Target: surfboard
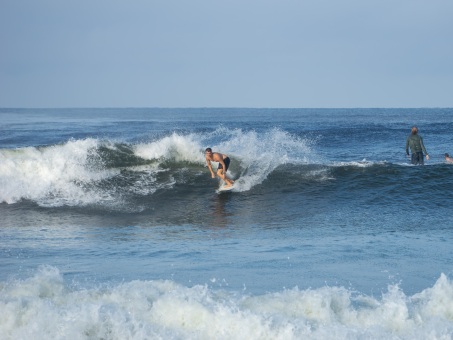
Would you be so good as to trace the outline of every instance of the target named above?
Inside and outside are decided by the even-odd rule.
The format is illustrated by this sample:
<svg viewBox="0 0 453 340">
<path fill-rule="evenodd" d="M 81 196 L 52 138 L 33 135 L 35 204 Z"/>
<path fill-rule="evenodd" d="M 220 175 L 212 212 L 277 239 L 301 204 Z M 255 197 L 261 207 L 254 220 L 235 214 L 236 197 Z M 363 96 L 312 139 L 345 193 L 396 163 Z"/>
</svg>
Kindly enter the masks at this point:
<svg viewBox="0 0 453 340">
<path fill-rule="evenodd" d="M 233 189 L 234 189 L 234 184 L 232 185 L 227 187 L 224 185 L 223 185 L 218 188 L 217 192 L 221 192 L 230 191 Z"/>
</svg>

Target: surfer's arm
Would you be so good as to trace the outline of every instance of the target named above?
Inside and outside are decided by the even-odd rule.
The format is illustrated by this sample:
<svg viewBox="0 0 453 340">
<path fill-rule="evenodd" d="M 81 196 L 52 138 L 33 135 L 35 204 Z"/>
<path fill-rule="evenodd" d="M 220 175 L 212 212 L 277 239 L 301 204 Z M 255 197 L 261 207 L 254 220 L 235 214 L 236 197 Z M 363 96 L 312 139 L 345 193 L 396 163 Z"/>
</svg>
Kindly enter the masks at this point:
<svg viewBox="0 0 453 340">
<path fill-rule="evenodd" d="M 208 160 L 206 160 L 207 166 L 211 174 L 212 178 L 215 178 L 215 174 L 212 168 L 211 162 Z"/>
</svg>

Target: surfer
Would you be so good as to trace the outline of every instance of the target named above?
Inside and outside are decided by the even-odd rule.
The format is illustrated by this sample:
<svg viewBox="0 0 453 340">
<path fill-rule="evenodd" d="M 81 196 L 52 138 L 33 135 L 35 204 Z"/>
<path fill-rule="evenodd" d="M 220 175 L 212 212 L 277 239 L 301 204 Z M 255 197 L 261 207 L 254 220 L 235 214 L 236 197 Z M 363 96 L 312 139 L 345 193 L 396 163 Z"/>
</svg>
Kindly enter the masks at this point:
<svg viewBox="0 0 453 340">
<path fill-rule="evenodd" d="M 227 179 L 226 173 L 229 167 L 230 163 L 230 159 L 227 155 L 220 153 L 216 152 L 212 152 L 212 148 L 208 148 L 205 150 L 206 162 L 208 167 L 211 173 L 212 178 L 215 178 L 215 174 L 212 168 L 211 161 L 220 163 L 217 170 L 217 174 L 222 180 L 226 182 L 225 188 L 226 187 L 232 186 L 234 182 L 228 178 Z"/>
<path fill-rule="evenodd" d="M 448 155 L 450 154 L 446 153 L 445 154 L 445 161 L 448 163 L 453 163 L 453 158 Z"/>
<path fill-rule="evenodd" d="M 418 133 L 418 128 L 414 125 L 411 130 L 411 135 L 407 136 L 406 147 L 406 153 L 409 157 L 409 147 L 412 153 L 411 158 L 411 163 L 415 165 L 424 165 L 423 153 L 426 155 L 426 160 L 429 160 L 429 156 L 423 143 L 423 139 Z"/>
</svg>

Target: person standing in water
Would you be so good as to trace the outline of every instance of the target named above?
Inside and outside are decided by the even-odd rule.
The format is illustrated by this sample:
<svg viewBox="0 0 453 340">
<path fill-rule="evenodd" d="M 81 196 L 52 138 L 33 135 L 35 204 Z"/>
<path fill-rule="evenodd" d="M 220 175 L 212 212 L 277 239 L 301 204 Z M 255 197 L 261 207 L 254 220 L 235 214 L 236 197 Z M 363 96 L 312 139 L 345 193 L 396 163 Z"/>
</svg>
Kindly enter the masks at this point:
<svg viewBox="0 0 453 340">
<path fill-rule="evenodd" d="M 429 160 L 429 156 L 423 143 L 423 139 L 418 133 L 418 128 L 414 125 L 411 130 L 411 135 L 407 136 L 406 147 L 406 153 L 409 157 L 409 147 L 412 153 L 411 158 L 411 163 L 415 165 L 424 165 L 424 161 L 423 157 L 424 153 L 426 156 L 426 160 Z"/>
<path fill-rule="evenodd" d="M 211 173 L 212 178 L 215 178 L 215 174 L 212 168 L 211 161 L 220 163 L 217 170 L 217 174 L 222 180 L 226 182 L 226 187 L 232 186 L 234 182 L 228 178 L 227 179 L 226 173 L 229 167 L 230 163 L 230 159 L 227 155 L 220 153 L 216 152 L 212 152 L 212 148 L 208 148 L 205 150 L 206 162 L 208 167 Z"/>
</svg>

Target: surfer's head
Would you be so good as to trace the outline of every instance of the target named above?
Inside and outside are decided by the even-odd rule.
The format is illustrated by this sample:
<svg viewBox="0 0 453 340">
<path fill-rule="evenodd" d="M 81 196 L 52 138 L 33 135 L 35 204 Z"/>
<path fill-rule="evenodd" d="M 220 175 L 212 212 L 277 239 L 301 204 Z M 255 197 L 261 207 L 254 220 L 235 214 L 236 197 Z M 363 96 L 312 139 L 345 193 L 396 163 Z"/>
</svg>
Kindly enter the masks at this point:
<svg viewBox="0 0 453 340">
<path fill-rule="evenodd" d="M 450 157 L 448 153 L 445 153 L 445 158 L 446 158 Z"/>
<path fill-rule="evenodd" d="M 418 132 L 418 128 L 415 126 L 413 126 L 411 130 L 412 135 L 416 135 Z"/>
<path fill-rule="evenodd" d="M 212 149 L 210 148 L 206 148 L 205 153 L 206 154 L 212 154 Z"/>
</svg>

